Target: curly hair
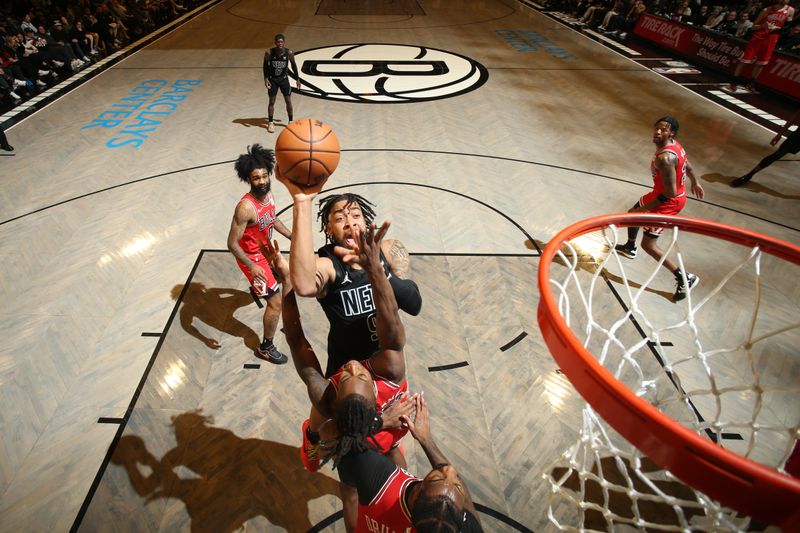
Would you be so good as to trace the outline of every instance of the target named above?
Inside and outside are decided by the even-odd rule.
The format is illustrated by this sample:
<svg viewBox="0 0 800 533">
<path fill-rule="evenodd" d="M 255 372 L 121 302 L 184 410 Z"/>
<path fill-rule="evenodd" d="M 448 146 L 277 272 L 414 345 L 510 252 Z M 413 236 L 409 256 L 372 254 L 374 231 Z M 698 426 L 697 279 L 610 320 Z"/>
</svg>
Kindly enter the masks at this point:
<svg viewBox="0 0 800 533">
<path fill-rule="evenodd" d="M 367 226 L 368 226 L 374 221 L 375 215 L 374 208 L 376 206 L 361 196 L 353 193 L 343 193 L 341 194 L 335 194 L 327 196 L 319 200 L 319 210 L 316 218 L 320 221 L 320 228 L 326 237 L 326 242 L 330 241 L 327 230 L 328 228 L 329 218 L 332 207 L 339 201 L 346 200 L 345 207 L 354 204 L 358 205 L 362 212 Z"/>
<path fill-rule="evenodd" d="M 264 148 L 259 144 L 248 146 L 246 154 L 241 154 L 235 162 L 235 169 L 240 180 L 249 184 L 250 176 L 253 170 L 262 168 L 267 170 L 268 174 L 272 175 L 275 164 L 275 155 L 273 150 Z"/>
<path fill-rule="evenodd" d="M 374 401 L 370 401 L 362 395 L 353 393 L 340 400 L 336 408 L 335 421 L 339 436 L 335 444 L 323 460 L 322 465 L 333 459 L 333 469 L 337 468 L 341 459 L 351 452 L 359 453 L 376 448 L 373 437 L 382 426 L 382 421 L 378 416 Z"/>
</svg>

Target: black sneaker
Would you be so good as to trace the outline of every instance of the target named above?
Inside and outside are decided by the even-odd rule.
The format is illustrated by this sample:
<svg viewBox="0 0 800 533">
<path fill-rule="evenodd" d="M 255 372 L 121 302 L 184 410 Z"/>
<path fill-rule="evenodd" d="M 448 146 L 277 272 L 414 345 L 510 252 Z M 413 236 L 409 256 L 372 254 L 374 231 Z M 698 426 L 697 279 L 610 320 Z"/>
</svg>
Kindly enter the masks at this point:
<svg viewBox="0 0 800 533">
<path fill-rule="evenodd" d="M 686 277 L 688 285 L 688 289 L 684 284 L 682 279 L 677 279 L 677 286 L 676 291 L 674 295 L 673 301 L 677 302 L 682 300 L 686 298 L 687 294 L 687 290 L 690 289 L 698 284 L 700 280 L 699 277 L 688 272 Z"/>
<path fill-rule="evenodd" d="M 739 187 L 749 182 L 752 178 L 753 177 L 745 175 L 735 179 L 731 182 L 731 186 L 735 187 Z"/>
<path fill-rule="evenodd" d="M 632 259 L 636 257 L 637 253 L 637 248 L 635 245 L 626 243 L 627 244 L 623 244 L 617 245 L 615 247 L 616 252 L 624 257 Z"/>
<path fill-rule="evenodd" d="M 264 357 L 269 361 L 275 364 L 284 364 L 288 362 L 287 356 L 280 352 L 273 343 L 269 343 L 265 339 L 259 346 L 257 350 L 260 355 Z"/>
</svg>

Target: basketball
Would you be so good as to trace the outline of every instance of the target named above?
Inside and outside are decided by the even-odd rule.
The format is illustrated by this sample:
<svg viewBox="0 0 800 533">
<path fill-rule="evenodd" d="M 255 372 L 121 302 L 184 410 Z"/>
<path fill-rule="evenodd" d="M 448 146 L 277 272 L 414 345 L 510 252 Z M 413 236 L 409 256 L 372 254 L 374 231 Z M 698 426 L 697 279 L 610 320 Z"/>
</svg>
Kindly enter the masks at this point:
<svg viewBox="0 0 800 533">
<path fill-rule="evenodd" d="M 319 120 L 311 118 L 304 118 L 289 123 L 277 138 L 275 147 L 276 159 L 281 172 L 286 178 L 301 186 L 311 186 L 325 180 L 333 173 L 337 166 L 340 158 L 340 145 L 336 135 L 327 124 Z"/>
</svg>

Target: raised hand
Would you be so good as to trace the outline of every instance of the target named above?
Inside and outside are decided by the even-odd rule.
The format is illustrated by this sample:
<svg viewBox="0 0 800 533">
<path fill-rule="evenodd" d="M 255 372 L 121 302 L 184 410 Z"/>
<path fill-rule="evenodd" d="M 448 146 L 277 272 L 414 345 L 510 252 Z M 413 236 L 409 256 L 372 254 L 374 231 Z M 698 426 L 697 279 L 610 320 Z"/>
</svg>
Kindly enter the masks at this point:
<svg viewBox="0 0 800 533">
<path fill-rule="evenodd" d="M 339 246 L 334 247 L 334 253 L 344 262 L 348 264 L 356 263 L 366 269 L 372 266 L 380 264 L 380 255 L 381 243 L 391 224 L 385 220 L 379 228 L 376 228 L 375 224 L 370 224 L 365 233 L 357 226 L 353 228 L 354 247 L 350 248 Z"/>
<path fill-rule="evenodd" d="M 300 201 L 312 200 L 321 190 L 324 186 L 327 180 L 327 178 L 313 185 L 305 186 L 300 185 L 292 181 L 281 172 L 280 168 L 276 163 L 275 170 L 275 179 L 282 183 L 285 186 L 295 202 Z"/>
<path fill-rule="evenodd" d="M 416 411 L 416 415 L 413 420 L 410 416 L 406 415 L 401 416 L 400 419 L 404 426 L 408 427 L 410 432 L 415 439 L 421 443 L 426 443 L 430 441 L 430 420 L 428 407 L 424 399 L 424 394 L 417 394 L 414 399 Z"/>
<path fill-rule="evenodd" d="M 410 396 L 406 393 L 394 401 L 382 412 L 381 417 L 383 421 L 382 429 L 405 427 L 402 421 L 403 417 L 410 417 L 416 413 L 416 394 Z"/>
</svg>

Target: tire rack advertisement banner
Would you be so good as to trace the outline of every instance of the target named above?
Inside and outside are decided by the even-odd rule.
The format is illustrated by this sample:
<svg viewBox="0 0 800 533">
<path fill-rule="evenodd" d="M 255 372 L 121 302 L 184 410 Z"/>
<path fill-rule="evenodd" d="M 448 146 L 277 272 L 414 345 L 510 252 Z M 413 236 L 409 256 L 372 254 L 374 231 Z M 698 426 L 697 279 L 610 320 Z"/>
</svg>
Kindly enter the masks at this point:
<svg viewBox="0 0 800 533">
<path fill-rule="evenodd" d="M 640 17 L 634 30 L 636 35 L 678 53 L 691 61 L 707 65 L 732 76 L 739 57 L 743 52 L 746 45 L 745 41 L 714 33 L 707 33 L 698 29 L 673 22 L 645 13 Z M 762 71 L 758 79 L 759 84 L 800 99 L 800 60 L 775 51 L 770 62 Z"/>
</svg>

